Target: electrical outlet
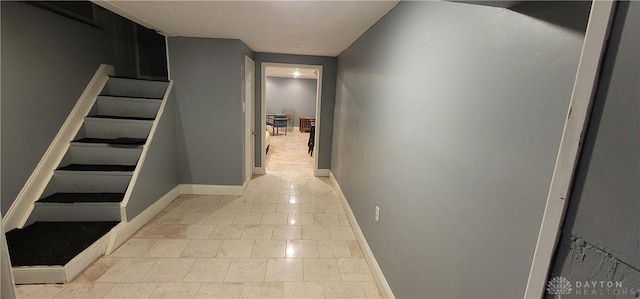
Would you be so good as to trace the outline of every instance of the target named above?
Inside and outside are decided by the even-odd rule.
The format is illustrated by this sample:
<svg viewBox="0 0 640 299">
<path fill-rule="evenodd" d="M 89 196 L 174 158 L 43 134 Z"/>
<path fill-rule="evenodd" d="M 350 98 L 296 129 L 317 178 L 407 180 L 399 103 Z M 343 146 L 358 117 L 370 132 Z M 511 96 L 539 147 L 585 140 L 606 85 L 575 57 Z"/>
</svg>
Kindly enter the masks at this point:
<svg viewBox="0 0 640 299">
<path fill-rule="evenodd" d="M 378 222 L 379 222 L 380 213 L 380 209 L 379 206 L 376 206 L 375 209 L 375 213 L 374 217 L 377 223 Z"/>
</svg>

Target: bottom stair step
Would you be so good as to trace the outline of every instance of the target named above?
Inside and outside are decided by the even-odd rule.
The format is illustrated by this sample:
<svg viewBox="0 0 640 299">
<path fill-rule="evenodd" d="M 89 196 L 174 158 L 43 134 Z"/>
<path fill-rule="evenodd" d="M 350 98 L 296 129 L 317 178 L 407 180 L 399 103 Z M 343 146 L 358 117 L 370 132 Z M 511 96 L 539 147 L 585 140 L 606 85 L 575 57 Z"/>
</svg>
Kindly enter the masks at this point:
<svg viewBox="0 0 640 299">
<path fill-rule="evenodd" d="M 37 202 L 46 203 L 77 203 L 100 202 L 121 202 L 124 197 L 124 193 L 56 193 L 46 197 L 39 200 Z"/>
<path fill-rule="evenodd" d="M 36 222 L 22 229 L 15 229 L 6 233 L 6 238 L 11 260 L 12 266 L 16 267 L 23 266 L 62 266 L 66 264 L 88 247 L 106 234 L 115 226 L 120 222 L 116 221 L 103 221 L 101 222 Z"/>
</svg>

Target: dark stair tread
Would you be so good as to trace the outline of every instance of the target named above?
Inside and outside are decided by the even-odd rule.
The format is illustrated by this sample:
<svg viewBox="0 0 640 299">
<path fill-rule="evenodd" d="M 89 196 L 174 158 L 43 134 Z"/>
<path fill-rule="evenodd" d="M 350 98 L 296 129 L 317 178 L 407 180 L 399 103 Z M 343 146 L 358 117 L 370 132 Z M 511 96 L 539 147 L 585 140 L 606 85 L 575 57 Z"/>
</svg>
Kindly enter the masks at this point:
<svg viewBox="0 0 640 299">
<path fill-rule="evenodd" d="M 38 202 L 45 203 L 85 203 L 89 202 L 91 203 L 106 202 L 113 203 L 122 201 L 125 193 L 55 193 L 47 197 L 38 200 Z"/>
<path fill-rule="evenodd" d="M 57 170 L 80 171 L 135 171 L 135 165 L 119 165 L 97 164 L 71 164 L 58 168 Z"/>
<path fill-rule="evenodd" d="M 153 120 L 156 118 L 142 117 L 124 116 L 120 116 L 100 115 L 89 115 L 88 117 L 92 118 L 111 119 L 131 120 L 143 120 L 150 121 L 148 120 Z"/>
<path fill-rule="evenodd" d="M 97 96 L 102 97 L 118 98 L 127 99 L 132 99 L 151 100 L 161 100 L 164 98 L 152 98 L 148 97 L 132 96 L 115 95 L 111 94 L 100 94 Z"/>
<path fill-rule="evenodd" d="M 15 229 L 6 233 L 6 237 L 12 266 L 63 266 L 111 230 L 111 229 L 120 222 L 114 221 L 106 221 L 102 222 L 36 222 L 22 229 Z"/>
<path fill-rule="evenodd" d="M 161 100 L 164 98 L 162 97 L 151 97 L 135 96 L 131 96 L 120 94 L 100 94 L 97 96 L 112 97 L 124 97 L 129 98 L 148 99 Z"/>
<path fill-rule="evenodd" d="M 83 143 L 103 143 L 114 146 L 120 146 L 118 145 L 127 146 L 138 146 L 143 145 L 147 142 L 145 138 L 117 138 L 113 139 L 99 138 L 84 138 L 72 141 L 72 142 Z"/>
<path fill-rule="evenodd" d="M 143 81 L 147 81 L 160 82 L 169 83 L 169 81 L 168 80 L 154 79 L 148 79 L 132 77 L 122 76 L 109 76 L 109 78 L 120 79 L 125 79 Z"/>
</svg>

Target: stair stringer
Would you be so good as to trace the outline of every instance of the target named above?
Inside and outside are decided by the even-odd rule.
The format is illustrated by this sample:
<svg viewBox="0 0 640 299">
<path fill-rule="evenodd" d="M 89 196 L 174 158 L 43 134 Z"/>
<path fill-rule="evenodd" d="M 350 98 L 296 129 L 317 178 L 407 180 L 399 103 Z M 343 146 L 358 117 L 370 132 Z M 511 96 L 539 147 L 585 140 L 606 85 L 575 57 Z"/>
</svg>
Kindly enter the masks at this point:
<svg viewBox="0 0 640 299">
<path fill-rule="evenodd" d="M 6 231 L 24 227 L 28 220 L 34 208 L 35 203 L 42 195 L 49 182 L 52 178 L 56 169 L 64 157 L 70 145 L 70 143 L 83 125 L 85 116 L 90 112 L 98 96 L 108 81 L 110 75 L 114 75 L 114 67 L 110 65 L 102 64 L 98 69 L 77 101 L 74 107 L 45 153 L 7 212 L 2 223 Z"/>
<path fill-rule="evenodd" d="M 106 254 L 110 253 L 123 243 L 145 223 L 159 212 L 179 194 L 176 136 L 176 107 L 174 89 L 174 82 L 170 81 L 143 149 L 123 199 L 120 205 L 121 223 L 113 228 Z"/>
</svg>

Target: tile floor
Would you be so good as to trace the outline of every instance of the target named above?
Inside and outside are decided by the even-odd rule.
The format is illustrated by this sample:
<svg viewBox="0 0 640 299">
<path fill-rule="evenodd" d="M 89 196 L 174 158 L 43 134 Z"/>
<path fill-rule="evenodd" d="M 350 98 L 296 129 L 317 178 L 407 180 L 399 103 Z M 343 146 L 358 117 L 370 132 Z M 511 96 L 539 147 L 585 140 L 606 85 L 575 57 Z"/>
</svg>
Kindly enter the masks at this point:
<svg viewBox="0 0 640 299">
<path fill-rule="evenodd" d="M 307 153 L 308 134 L 295 131 L 272 137 L 266 175 L 255 177 L 250 183 L 245 196 L 220 196 L 182 195 L 113 253 L 98 260 L 71 283 L 64 285 L 22 285 L 17 288 L 18 298 L 381 298 L 379 292 L 340 202 L 328 178 L 313 177 L 313 159 Z"/>
</svg>

